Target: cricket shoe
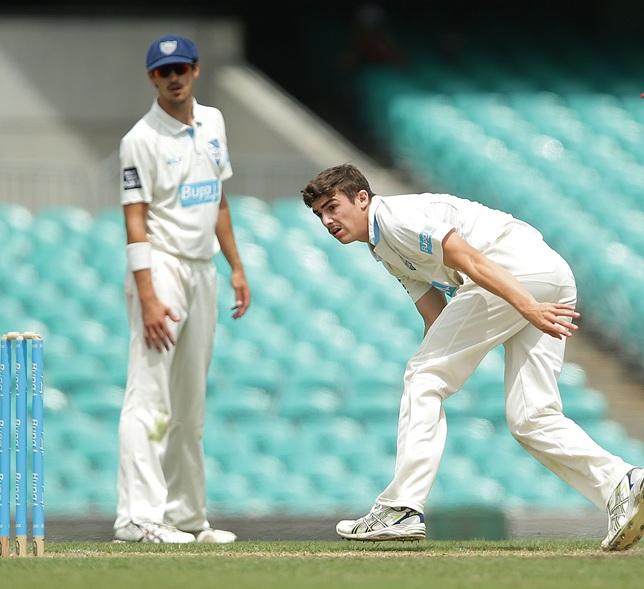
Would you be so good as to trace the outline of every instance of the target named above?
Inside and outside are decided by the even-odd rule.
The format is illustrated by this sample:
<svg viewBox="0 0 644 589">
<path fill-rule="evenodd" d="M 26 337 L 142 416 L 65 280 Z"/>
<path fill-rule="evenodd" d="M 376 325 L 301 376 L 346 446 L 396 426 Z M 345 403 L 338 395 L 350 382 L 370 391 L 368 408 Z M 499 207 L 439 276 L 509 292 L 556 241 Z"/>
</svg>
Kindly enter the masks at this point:
<svg viewBox="0 0 644 589">
<path fill-rule="evenodd" d="M 340 537 L 350 540 L 369 541 L 421 540 L 425 538 L 426 530 L 424 514 L 408 507 L 391 507 L 375 504 L 368 514 L 356 520 L 341 520 L 336 527 L 336 531 Z"/>
<path fill-rule="evenodd" d="M 227 544 L 235 542 L 237 538 L 236 534 L 230 531 L 208 528 L 195 534 L 197 543 Z"/>
<path fill-rule="evenodd" d="M 601 544 L 602 549 L 609 551 L 622 551 L 628 549 L 641 539 L 644 534 L 644 469 L 636 468 L 627 473 L 617 486 L 610 499 L 607 506 L 609 519 L 608 526 L 608 534 Z"/>
<path fill-rule="evenodd" d="M 145 522 L 139 524 L 131 522 L 126 525 L 115 529 L 115 542 L 131 542 L 154 543 L 174 544 L 195 543 L 195 535 L 181 531 L 169 525 Z"/>
</svg>

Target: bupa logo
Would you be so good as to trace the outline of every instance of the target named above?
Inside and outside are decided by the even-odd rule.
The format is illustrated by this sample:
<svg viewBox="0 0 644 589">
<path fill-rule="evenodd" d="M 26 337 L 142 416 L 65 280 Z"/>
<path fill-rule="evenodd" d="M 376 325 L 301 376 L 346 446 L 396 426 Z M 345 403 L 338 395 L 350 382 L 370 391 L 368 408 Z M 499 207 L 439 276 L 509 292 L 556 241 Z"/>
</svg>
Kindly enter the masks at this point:
<svg viewBox="0 0 644 589">
<path fill-rule="evenodd" d="M 219 202 L 220 198 L 220 183 L 218 179 L 203 181 L 204 182 L 188 183 L 179 185 L 178 190 L 178 195 L 180 199 L 182 207 L 187 207 L 209 203 Z"/>
<path fill-rule="evenodd" d="M 168 41 L 163 41 L 159 43 L 159 48 L 161 52 L 165 55 L 171 55 L 176 51 L 177 47 L 177 40 L 166 40 Z"/>
<path fill-rule="evenodd" d="M 428 229 L 424 229 L 419 235 L 419 243 L 420 251 L 432 255 L 432 232 Z"/>
</svg>

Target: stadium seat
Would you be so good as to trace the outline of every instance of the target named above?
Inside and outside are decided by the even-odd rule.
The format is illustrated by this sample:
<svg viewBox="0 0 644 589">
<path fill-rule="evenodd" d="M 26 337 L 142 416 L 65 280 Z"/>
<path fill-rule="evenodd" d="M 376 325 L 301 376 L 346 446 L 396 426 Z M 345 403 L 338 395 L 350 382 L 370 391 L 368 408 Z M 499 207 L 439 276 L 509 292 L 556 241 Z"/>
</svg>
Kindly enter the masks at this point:
<svg viewBox="0 0 644 589">
<path fill-rule="evenodd" d="M 80 394 L 91 391 L 99 383 L 103 383 L 107 382 L 107 374 L 101 363 L 97 360 L 87 356 L 80 361 L 76 357 L 76 361 L 72 363 L 68 357 L 49 368 L 47 375 L 48 381 L 54 386 L 73 396 L 76 394 Z"/>
<path fill-rule="evenodd" d="M 365 395 L 361 396 L 351 396 L 345 399 L 342 408 L 344 413 L 360 422 L 366 422 L 370 420 L 377 420 L 390 418 L 398 415 L 400 406 L 400 399 L 393 395 L 388 394 L 371 397 Z"/>
<path fill-rule="evenodd" d="M 284 378 L 283 374 L 278 363 L 265 357 L 253 364 L 252 369 L 245 370 L 243 365 L 239 366 L 240 370 L 234 370 L 227 377 L 228 382 L 237 389 L 241 389 L 246 387 L 259 389 L 274 395 L 279 390 Z"/>
<path fill-rule="evenodd" d="M 245 420 L 237 422 L 233 422 L 235 431 L 237 432 L 249 442 L 257 453 L 277 457 L 274 451 L 275 445 L 279 446 L 285 439 L 287 444 L 294 439 L 296 428 L 294 424 L 289 420 L 281 417 L 269 415 L 265 415 L 255 420 Z M 209 418 L 217 416 L 209 416 Z"/>
<path fill-rule="evenodd" d="M 244 476 L 253 490 L 271 494 L 277 491 L 278 487 L 283 484 L 283 479 L 287 472 L 285 465 L 281 461 L 274 457 L 265 455 L 255 455 L 252 461 L 240 461 L 236 470 L 237 473 Z M 213 473 L 209 471 L 209 476 L 214 476 L 219 473 Z"/>
<path fill-rule="evenodd" d="M 19 233 L 28 231 L 33 223 L 33 215 L 27 208 L 21 205 L 10 203 L 0 203 L 0 218 L 2 218 L 2 222 L 12 233 L 15 232 Z M 4 230 L 2 234 L 3 238 L 9 234 Z"/>
<path fill-rule="evenodd" d="M 298 389 L 292 388 L 284 393 L 279 397 L 277 410 L 279 415 L 294 421 L 303 420 L 323 419 L 336 413 L 340 405 L 340 401 L 335 391 L 331 389 L 317 388 L 319 389 L 307 388 Z"/>
<path fill-rule="evenodd" d="M 209 408 L 217 416 L 228 419 L 250 419 L 268 412 L 272 404 L 270 396 L 264 391 L 256 388 L 248 387 L 228 392 L 224 390 L 218 392 L 209 403 Z"/>
<path fill-rule="evenodd" d="M 293 371 L 289 374 L 285 380 L 284 385 L 284 390 L 303 391 L 317 389 L 339 390 L 342 379 L 341 367 L 337 362 L 327 361 L 321 361 L 314 357 L 309 361 L 303 362 L 293 367 Z M 306 347 L 304 350 L 306 354 Z"/>
<path fill-rule="evenodd" d="M 258 450 L 264 454 L 272 456 L 287 464 L 291 456 L 296 453 L 308 450 L 302 446 L 302 440 L 298 440 L 298 436 L 295 428 L 289 421 L 289 427 L 283 428 L 267 429 L 259 436 L 254 439 Z M 257 423 L 258 420 L 250 423 Z"/>
<path fill-rule="evenodd" d="M 204 451 L 205 455 L 221 464 L 224 471 L 234 473 L 236 470 L 235 465 L 241 462 L 252 463 L 255 455 L 255 451 L 250 441 L 243 436 L 233 432 L 229 429 L 221 427 L 213 427 L 211 426 L 204 430 Z"/>
<path fill-rule="evenodd" d="M 72 400 L 73 406 L 87 415 L 107 425 L 118 423 L 123 402 L 124 392 L 122 388 L 110 385 L 94 386 L 91 390 L 84 390 L 73 395 Z"/>
</svg>

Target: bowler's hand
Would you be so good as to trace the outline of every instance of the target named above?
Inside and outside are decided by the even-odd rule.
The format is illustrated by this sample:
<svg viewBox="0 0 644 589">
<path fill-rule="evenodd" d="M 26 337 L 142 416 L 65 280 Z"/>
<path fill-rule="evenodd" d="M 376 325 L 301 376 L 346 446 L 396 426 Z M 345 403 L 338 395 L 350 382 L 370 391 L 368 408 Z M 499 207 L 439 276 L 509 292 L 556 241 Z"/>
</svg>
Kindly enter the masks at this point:
<svg viewBox="0 0 644 589">
<path fill-rule="evenodd" d="M 579 317 L 580 313 L 576 312 L 574 305 L 554 303 L 535 303 L 526 310 L 522 311 L 523 316 L 533 325 L 545 333 L 558 339 L 562 339 L 562 336 L 569 337 L 579 328 L 566 318 L 574 319 Z"/>
<path fill-rule="evenodd" d="M 246 312 L 250 304 L 250 289 L 243 269 L 233 270 L 231 277 L 231 284 L 235 293 L 235 305 L 230 309 L 234 312 L 232 316 L 235 319 L 242 317 Z"/>
<path fill-rule="evenodd" d="M 162 352 L 162 347 L 168 350 L 176 343 L 166 323 L 166 317 L 169 317 L 172 321 L 179 322 L 179 317 L 175 315 L 171 309 L 155 297 L 154 298 L 142 303 L 142 315 L 145 341 L 148 348 L 152 345 L 156 348 L 158 352 Z"/>
</svg>

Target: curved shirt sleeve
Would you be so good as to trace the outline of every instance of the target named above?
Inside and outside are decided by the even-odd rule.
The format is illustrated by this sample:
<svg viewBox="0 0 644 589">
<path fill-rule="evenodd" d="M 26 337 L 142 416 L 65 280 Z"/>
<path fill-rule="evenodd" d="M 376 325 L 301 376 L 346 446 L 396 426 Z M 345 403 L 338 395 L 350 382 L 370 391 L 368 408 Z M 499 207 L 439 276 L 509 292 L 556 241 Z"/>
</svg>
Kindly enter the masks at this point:
<svg viewBox="0 0 644 589">
<path fill-rule="evenodd" d="M 233 176 L 233 171 L 230 158 L 230 152 L 227 145 L 227 138 L 224 119 L 222 114 L 218 111 L 220 121 L 221 131 L 221 135 L 223 142 L 223 150 L 224 160 L 221 166 L 220 178 L 223 182 Z"/>
<path fill-rule="evenodd" d="M 400 282 L 414 303 L 415 303 L 433 287 L 426 282 L 418 281 L 410 278 L 399 272 L 397 268 L 383 260 L 382 263 L 386 270 L 391 274 Z"/>
<path fill-rule="evenodd" d="M 120 146 L 121 198 L 121 205 L 152 202 L 153 180 L 153 167 L 155 163 L 147 154 L 145 143 L 138 138 L 125 136 L 122 140 Z"/>
<path fill-rule="evenodd" d="M 431 256 L 436 263 L 443 264 L 443 251 L 442 242 L 451 230 L 456 228 L 457 222 L 457 213 L 452 206 L 442 203 L 418 203 L 418 206 L 398 206 L 394 209 L 380 206 L 377 212 L 381 229 L 386 231 L 388 241 L 394 249 L 413 258 Z"/>
</svg>

